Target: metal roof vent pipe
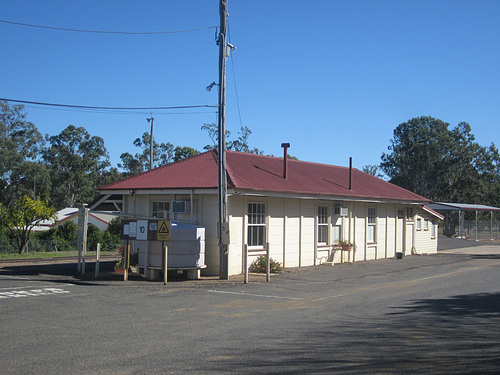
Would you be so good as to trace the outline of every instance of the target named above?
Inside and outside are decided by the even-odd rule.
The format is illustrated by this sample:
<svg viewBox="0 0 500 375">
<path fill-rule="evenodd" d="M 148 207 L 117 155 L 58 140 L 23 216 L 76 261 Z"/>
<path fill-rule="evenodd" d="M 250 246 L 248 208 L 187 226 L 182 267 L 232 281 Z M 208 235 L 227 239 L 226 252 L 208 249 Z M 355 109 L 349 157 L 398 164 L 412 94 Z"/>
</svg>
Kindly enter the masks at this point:
<svg viewBox="0 0 500 375">
<path fill-rule="evenodd" d="M 281 146 L 282 147 L 284 148 L 284 152 L 283 173 L 283 178 L 286 179 L 287 179 L 287 171 L 288 157 L 287 150 L 290 146 L 290 143 L 282 143 Z"/>
<path fill-rule="evenodd" d="M 349 190 L 352 190 L 352 157 L 350 157 L 349 160 Z"/>
</svg>

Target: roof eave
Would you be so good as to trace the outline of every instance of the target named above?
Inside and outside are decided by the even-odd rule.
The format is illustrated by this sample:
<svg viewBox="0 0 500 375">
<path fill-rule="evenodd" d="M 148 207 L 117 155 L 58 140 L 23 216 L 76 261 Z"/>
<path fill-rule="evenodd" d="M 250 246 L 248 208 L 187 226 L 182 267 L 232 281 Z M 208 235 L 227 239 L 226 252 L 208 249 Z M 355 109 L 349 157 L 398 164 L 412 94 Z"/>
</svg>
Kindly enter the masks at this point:
<svg viewBox="0 0 500 375">
<path fill-rule="evenodd" d="M 429 200 L 422 200 L 400 199 L 377 196 L 347 195 L 335 195 L 306 192 L 288 192 L 253 189 L 246 188 L 244 189 L 234 189 L 234 194 L 239 195 L 259 196 L 280 197 L 306 199 L 319 199 L 337 201 L 349 201 L 390 203 L 399 204 L 415 204 L 422 205 L 432 202 Z"/>
</svg>

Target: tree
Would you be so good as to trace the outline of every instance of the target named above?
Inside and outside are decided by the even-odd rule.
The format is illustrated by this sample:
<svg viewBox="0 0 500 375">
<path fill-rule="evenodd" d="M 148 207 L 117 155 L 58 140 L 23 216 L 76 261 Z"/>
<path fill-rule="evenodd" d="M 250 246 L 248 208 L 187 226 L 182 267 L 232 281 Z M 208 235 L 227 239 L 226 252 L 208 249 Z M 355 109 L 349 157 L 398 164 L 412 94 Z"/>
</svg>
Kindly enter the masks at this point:
<svg viewBox="0 0 500 375">
<path fill-rule="evenodd" d="M 43 160 L 51 172 L 52 190 L 52 202 L 57 208 L 72 207 L 78 202 L 85 203 L 92 201 L 95 196 L 95 189 L 98 185 L 99 177 L 110 164 L 106 149 L 102 138 L 90 135 L 83 127 L 77 127 L 70 125 L 58 135 L 45 137 L 50 145 L 43 153 Z"/>
<path fill-rule="evenodd" d="M 444 154 L 444 148 L 450 144 L 450 136 L 448 130 L 448 124 L 431 117 L 420 117 L 401 124 L 394 130 L 394 138 L 388 148 L 392 153 L 382 155 L 381 168 L 395 184 L 434 200 L 436 196 L 433 188 L 435 179 L 444 172 L 442 161 Z"/>
<path fill-rule="evenodd" d="M 26 115 L 23 111 L 24 107 L 21 105 L 16 105 L 11 107 L 4 101 L 0 101 L 0 106 L 1 110 L 0 117 L 0 201 L 8 206 L 25 194 L 35 196 L 44 191 L 48 191 L 48 185 L 47 174 L 42 166 L 39 162 L 39 158 L 43 147 L 43 137 L 38 131 L 33 123 L 26 121 Z"/>
<path fill-rule="evenodd" d="M 500 162 L 499 154 L 494 144 L 487 148 L 476 143 L 469 124 L 462 122 L 452 129 L 448 130 L 449 124 L 431 117 L 420 117 L 401 124 L 394 131 L 394 138 L 388 148 L 391 152 L 382 154 L 381 168 L 391 180 L 391 182 L 435 201 L 470 203 L 493 204 L 498 201 L 498 187 Z"/>
<path fill-rule="evenodd" d="M 382 173 L 379 172 L 380 165 L 366 165 L 362 167 L 363 172 L 376 177 L 378 178 L 382 178 L 384 177 Z"/>
<path fill-rule="evenodd" d="M 9 229 L 16 241 L 20 254 L 25 252 L 26 247 L 33 229 L 36 225 L 45 220 L 56 220 L 56 210 L 53 206 L 48 206 L 46 202 L 38 199 L 32 199 L 28 196 L 24 196 L 15 202 L 12 207 L 7 210 L 4 220 L 5 224 Z"/>
<path fill-rule="evenodd" d="M 109 169 L 107 169 L 101 172 L 98 178 L 97 187 L 103 186 L 120 180 L 124 178 L 124 174 L 120 172 L 117 168 L 113 167 L 108 170 Z"/>
<path fill-rule="evenodd" d="M 174 153 L 174 161 L 178 161 L 185 158 L 199 154 L 199 151 L 190 147 L 185 146 L 185 147 L 176 146 Z"/>
<path fill-rule="evenodd" d="M 212 142 L 212 144 L 211 144 L 204 146 L 204 150 L 208 150 L 207 151 L 215 149 L 218 147 L 218 128 L 217 124 L 213 123 L 209 123 L 211 124 L 206 124 L 202 125 L 201 130 L 203 130 L 207 131 L 208 135 Z M 226 129 L 225 131 L 226 143 L 226 148 L 227 146 L 227 140 L 230 136 L 231 132 Z"/>
<path fill-rule="evenodd" d="M 231 133 L 226 129 L 226 146 L 227 150 L 251 153 L 254 154 L 263 154 L 263 152 L 256 148 L 251 149 L 248 143 L 248 140 L 252 132 L 249 128 L 245 126 L 241 126 L 239 133 L 238 131 L 239 137 L 234 141 L 228 141 Z M 207 145 L 203 148 L 206 150 L 210 150 L 214 149 L 218 147 L 218 128 L 216 124 L 212 123 L 213 124 L 204 124 L 200 129 L 207 131 L 209 136 L 213 143 L 213 145 Z"/>
<path fill-rule="evenodd" d="M 5 223 L 4 218 L 6 217 L 7 211 L 6 207 L 0 202 L 0 231 L 5 225 Z"/>
<path fill-rule="evenodd" d="M 144 132 L 141 138 L 137 138 L 134 140 L 133 145 L 140 148 L 141 152 L 134 155 L 127 152 L 120 155 L 122 163 L 118 164 L 118 167 L 123 169 L 129 175 L 134 175 L 150 169 L 150 150 L 151 138 L 149 132 Z M 159 144 L 153 139 L 153 154 L 154 168 L 167 164 L 173 161 L 174 157 L 174 145 L 168 142 Z"/>
</svg>

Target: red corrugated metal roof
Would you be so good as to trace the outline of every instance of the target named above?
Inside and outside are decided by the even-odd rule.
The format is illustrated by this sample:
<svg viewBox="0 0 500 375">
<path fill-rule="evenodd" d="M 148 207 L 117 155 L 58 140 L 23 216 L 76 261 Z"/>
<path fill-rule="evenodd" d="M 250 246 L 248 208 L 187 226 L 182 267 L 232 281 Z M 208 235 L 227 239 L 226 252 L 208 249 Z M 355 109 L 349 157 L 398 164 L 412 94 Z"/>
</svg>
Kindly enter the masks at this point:
<svg viewBox="0 0 500 375">
<path fill-rule="evenodd" d="M 429 207 L 429 206 L 426 205 L 422 208 L 426 211 L 430 213 L 435 216 L 441 220 L 444 220 L 445 218 L 445 216 L 441 214 Z"/>
<path fill-rule="evenodd" d="M 228 151 L 226 155 L 228 175 L 228 188 L 266 192 L 276 192 L 363 198 L 371 198 L 417 202 L 430 202 L 427 199 L 390 183 L 355 169 L 352 170 L 352 189 L 349 191 L 349 168 L 294 160 L 288 160 L 287 173 L 287 179 L 283 179 L 283 158 Z M 103 187 L 99 190 L 115 190 L 204 188 L 217 188 L 218 179 L 216 151 L 210 151 L 170 164 L 158 168 Z"/>
<path fill-rule="evenodd" d="M 180 161 L 162 166 L 154 169 L 102 187 L 100 190 L 127 190 L 150 189 L 172 189 L 195 188 L 217 188 L 218 182 L 217 154 L 211 151 L 181 160 Z"/>
</svg>

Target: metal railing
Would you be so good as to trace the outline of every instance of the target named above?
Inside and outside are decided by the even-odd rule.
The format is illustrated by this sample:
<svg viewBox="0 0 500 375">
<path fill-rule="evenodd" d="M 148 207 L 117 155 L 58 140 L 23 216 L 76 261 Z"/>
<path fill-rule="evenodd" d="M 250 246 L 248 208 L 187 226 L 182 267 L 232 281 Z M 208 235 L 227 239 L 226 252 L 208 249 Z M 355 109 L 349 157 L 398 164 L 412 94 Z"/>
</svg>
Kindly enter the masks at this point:
<svg viewBox="0 0 500 375">
<path fill-rule="evenodd" d="M 476 220 L 463 220 L 462 229 L 455 225 L 454 231 L 452 232 L 455 236 L 459 236 L 467 238 L 473 240 L 496 240 L 500 239 L 500 221 L 494 221 L 478 220 L 476 223 Z"/>
</svg>

